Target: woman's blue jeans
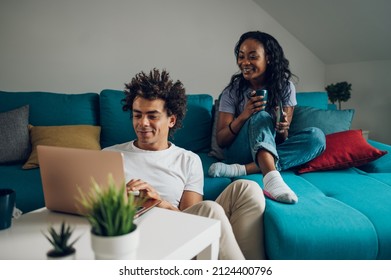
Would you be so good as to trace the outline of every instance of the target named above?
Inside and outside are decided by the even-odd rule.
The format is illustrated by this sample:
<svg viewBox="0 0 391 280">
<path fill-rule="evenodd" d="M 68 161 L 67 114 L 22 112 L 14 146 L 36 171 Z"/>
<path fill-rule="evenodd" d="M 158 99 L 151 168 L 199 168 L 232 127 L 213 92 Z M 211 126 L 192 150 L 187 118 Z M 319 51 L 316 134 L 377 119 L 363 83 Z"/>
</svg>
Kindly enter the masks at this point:
<svg viewBox="0 0 391 280">
<path fill-rule="evenodd" d="M 224 154 L 226 163 L 230 164 L 234 163 L 243 164 L 254 162 L 258 164 L 256 158 L 257 154 L 260 149 L 264 149 L 268 151 L 274 156 L 276 164 L 276 169 L 280 171 L 285 170 L 302 165 L 320 155 L 325 149 L 326 143 L 324 134 L 319 128 L 313 127 L 307 128 L 292 135 L 282 143 L 277 146 L 275 140 L 276 132 L 273 118 L 266 111 L 260 111 L 247 120 L 245 124 L 241 129 L 233 143 L 226 149 Z"/>
</svg>

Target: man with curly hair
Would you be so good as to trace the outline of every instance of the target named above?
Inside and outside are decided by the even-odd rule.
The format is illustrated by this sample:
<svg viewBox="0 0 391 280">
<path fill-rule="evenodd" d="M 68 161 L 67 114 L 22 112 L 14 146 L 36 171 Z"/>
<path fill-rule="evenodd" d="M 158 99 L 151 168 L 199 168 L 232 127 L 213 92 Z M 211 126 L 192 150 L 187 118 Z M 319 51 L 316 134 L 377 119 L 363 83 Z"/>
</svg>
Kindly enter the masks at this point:
<svg viewBox="0 0 391 280">
<path fill-rule="evenodd" d="M 192 152 L 179 147 L 168 140 L 175 130 L 181 127 L 186 110 L 186 99 L 185 90 L 181 82 L 171 80 L 168 71 L 154 69 L 148 74 L 142 72 L 138 73 L 126 86 L 123 110 L 131 112 L 133 124 L 137 139 L 126 143 L 115 145 L 105 149 L 122 152 L 124 156 L 124 166 L 128 192 L 138 191 L 143 197 L 157 199 L 163 201 L 157 206 L 162 208 L 189 213 L 216 219 L 221 221 L 221 231 L 219 259 L 265 259 L 263 244 L 263 216 L 265 201 L 261 188 L 256 182 L 247 180 L 238 180 L 229 185 L 215 201 L 203 201 L 203 190 L 204 178 L 202 164 L 199 156 Z"/>
</svg>

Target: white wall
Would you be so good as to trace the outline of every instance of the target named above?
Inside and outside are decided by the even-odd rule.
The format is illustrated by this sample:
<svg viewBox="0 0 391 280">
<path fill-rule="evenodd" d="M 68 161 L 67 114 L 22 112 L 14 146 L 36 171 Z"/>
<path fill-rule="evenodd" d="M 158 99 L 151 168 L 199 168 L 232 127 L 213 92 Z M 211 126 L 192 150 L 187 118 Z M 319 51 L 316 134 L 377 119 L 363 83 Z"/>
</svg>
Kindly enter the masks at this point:
<svg viewBox="0 0 391 280">
<path fill-rule="evenodd" d="M 271 33 L 280 41 L 291 64 L 291 69 L 300 79 L 297 89 L 302 91 L 323 90 L 325 82 L 325 65 L 307 49 L 251 0 L 81 0 L 1 0 L 0 8 L 0 90 L 11 91 L 28 91 L 39 90 L 71 93 L 88 92 L 100 92 L 103 88 L 123 89 L 123 85 L 136 73 L 142 70 L 147 71 L 154 67 L 168 69 L 174 79 L 179 79 L 184 83 L 188 93 L 208 93 L 217 96 L 228 82 L 232 74 L 237 70 L 232 49 L 242 33 L 251 30 L 261 30 Z"/>
<path fill-rule="evenodd" d="M 324 85 L 345 80 L 353 84 L 352 98 L 342 107 L 357 109 L 352 127 L 370 130 L 370 138 L 391 144 L 391 137 L 389 88 L 391 61 L 368 62 L 327 66 L 263 10 L 251 0 L 66 0 L 0 0 L 0 91 L 30 91 L 37 90 L 72 93 L 87 92 L 100 92 L 103 88 L 123 89 L 123 85 L 136 73 L 142 70 L 147 71 L 154 67 L 168 69 L 174 79 L 179 79 L 184 83 L 188 93 L 209 93 L 217 97 L 237 68 L 234 61 L 233 48 L 241 34 L 250 30 L 262 30 L 275 36 L 283 47 L 291 65 L 291 69 L 300 79 L 297 85 L 298 91 L 311 91 L 324 90 Z"/>
<path fill-rule="evenodd" d="M 327 84 L 343 81 L 347 81 L 352 84 L 352 91 L 351 99 L 346 102 L 342 103 L 342 109 L 355 108 L 355 113 L 352 128 L 367 130 L 371 131 L 368 138 L 389 144 L 391 144 L 391 127 L 390 123 L 391 117 L 391 60 L 386 61 L 372 61 L 356 63 L 329 65 L 326 68 L 326 80 Z"/>
</svg>

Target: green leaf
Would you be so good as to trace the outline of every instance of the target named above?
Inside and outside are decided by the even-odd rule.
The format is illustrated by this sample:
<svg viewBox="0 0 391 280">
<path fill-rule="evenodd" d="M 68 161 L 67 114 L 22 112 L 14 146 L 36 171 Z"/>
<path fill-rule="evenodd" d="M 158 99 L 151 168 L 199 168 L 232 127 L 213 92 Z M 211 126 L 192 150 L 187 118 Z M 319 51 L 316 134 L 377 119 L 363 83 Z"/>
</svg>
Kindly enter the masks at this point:
<svg viewBox="0 0 391 280">
<path fill-rule="evenodd" d="M 60 230 L 57 232 L 53 226 L 49 227 L 48 229 L 48 233 L 43 233 L 46 239 L 50 242 L 53 247 L 52 253 L 58 256 L 63 256 L 74 250 L 73 246 L 75 243 L 80 237 L 80 236 L 70 243 L 69 243 L 74 229 L 69 225 L 68 226 L 64 220 L 61 224 Z"/>
<path fill-rule="evenodd" d="M 85 212 L 87 212 L 87 218 L 92 228 L 92 232 L 97 235 L 106 236 L 116 236 L 125 234 L 131 232 L 135 227 L 133 222 L 135 213 L 140 203 L 135 201 L 133 195 L 126 196 L 126 186 L 124 182 L 119 186 L 116 186 L 114 179 L 111 174 L 109 174 L 107 187 L 99 186 L 92 177 L 92 185 L 89 193 L 85 194 L 79 189 L 80 196 L 77 199 Z"/>
<path fill-rule="evenodd" d="M 339 103 L 339 109 L 341 109 L 341 102 L 345 102 L 349 100 L 351 97 L 351 84 L 345 81 L 344 82 L 340 82 L 335 84 L 331 84 L 325 87 L 325 89 L 327 92 L 330 102 L 334 103 L 337 102 Z"/>
</svg>

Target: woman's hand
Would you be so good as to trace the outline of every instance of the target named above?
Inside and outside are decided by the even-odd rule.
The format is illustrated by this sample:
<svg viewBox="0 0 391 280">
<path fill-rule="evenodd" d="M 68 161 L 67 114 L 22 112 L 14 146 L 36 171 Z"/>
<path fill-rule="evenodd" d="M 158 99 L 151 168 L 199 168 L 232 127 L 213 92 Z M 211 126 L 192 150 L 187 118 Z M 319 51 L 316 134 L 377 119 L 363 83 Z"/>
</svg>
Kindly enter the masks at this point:
<svg viewBox="0 0 391 280">
<path fill-rule="evenodd" d="M 289 133 L 288 133 L 292 119 L 294 110 L 294 106 L 284 106 L 283 109 L 282 114 L 280 118 L 280 121 L 277 120 L 276 125 L 276 133 L 277 131 L 276 138 L 276 143 L 279 144 L 285 141 L 288 137 Z M 278 108 L 279 107 L 275 108 L 278 109 Z"/>
<path fill-rule="evenodd" d="M 250 95 L 250 98 L 246 104 L 243 112 L 245 119 L 247 119 L 253 115 L 255 113 L 265 109 L 267 101 L 264 101 L 263 98 L 265 97 L 261 96 L 256 96 L 256 91 L 252 91 Z"/>
<path fill-rule="evenodd" d="M 283 111 L 282 112 L 282 113 L 280 121 L 276 123 L 276 130 L 277 132 L 282 134 L 289 131 L 290 123 L 287 119 L 287 113 Z"/>
</svg>

